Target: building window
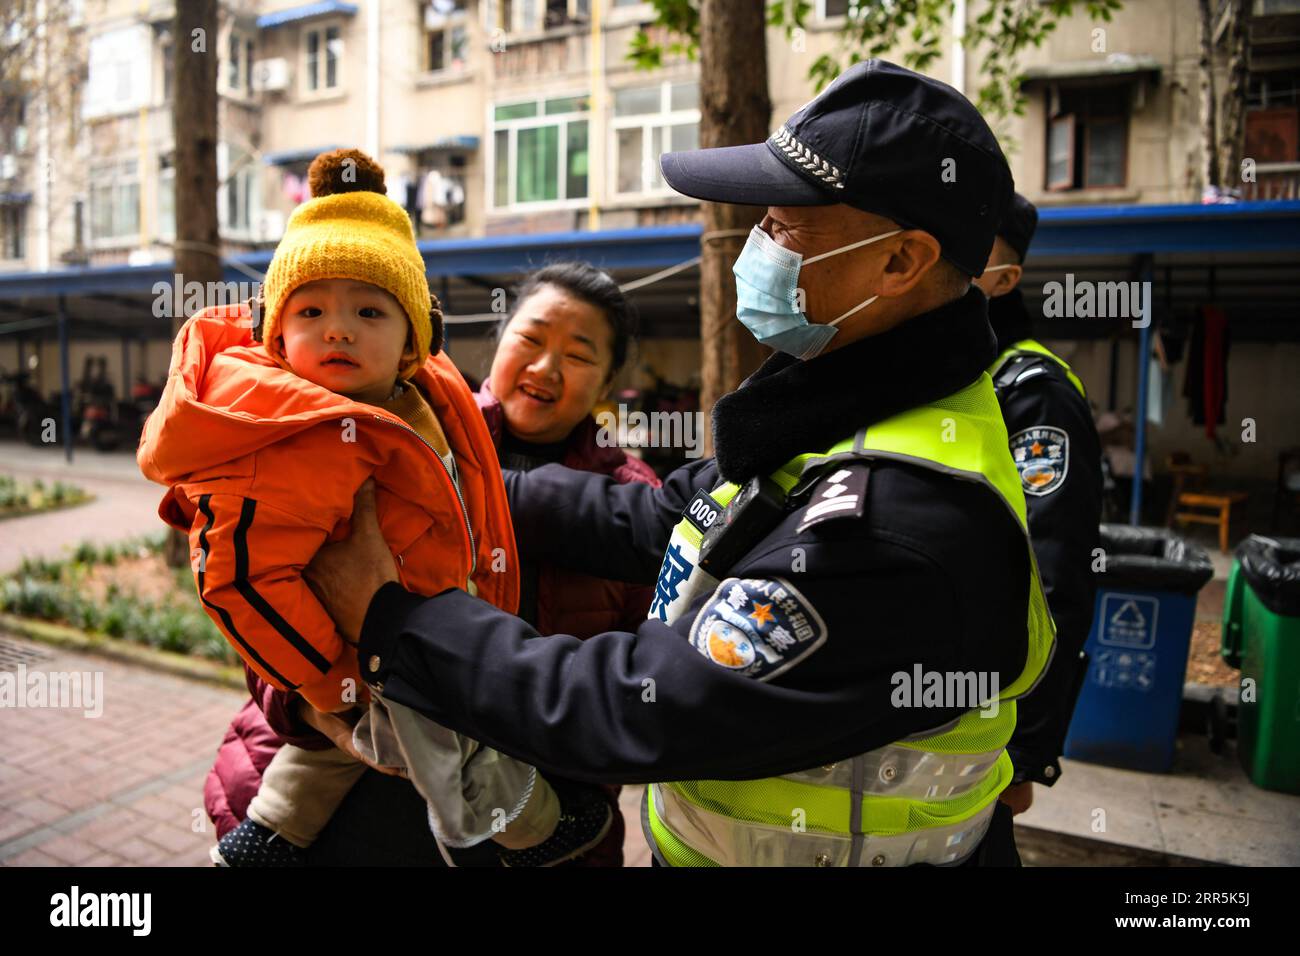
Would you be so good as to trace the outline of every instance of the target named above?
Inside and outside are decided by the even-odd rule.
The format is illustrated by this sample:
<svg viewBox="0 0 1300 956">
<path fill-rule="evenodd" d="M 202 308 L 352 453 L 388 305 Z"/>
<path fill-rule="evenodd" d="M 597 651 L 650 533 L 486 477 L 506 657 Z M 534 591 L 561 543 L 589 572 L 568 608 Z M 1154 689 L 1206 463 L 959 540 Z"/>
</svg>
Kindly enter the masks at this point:
<svg viewBox="0 0 1300 956">
<path fill-rule="evenodd" d="M 494 106 L 492 205 L 499 208 L 587 198 L 588 192 L 588 128 L 589 96 L 582 94 L 498 105 Z"/>
<path fill-rule="evenodd" d="M 161 49 L 162 66 L 161 87 L 161 103 L 170 103 L 172 95 L 172 86 L 174 71 L 174 45 L 169 35 L 162 40 Z"/>
<path fill-rule="evenodd" d="M 175 178 L 174 157 L 168 154 L 159 157 L 159 165 L 157 195 L 157 228 L 159 237 L 167 241 L 175 240 Z"/>
<path fill-rule="evenodd" d="M 487 7 L 487 25 L 504 31 L 527 34 L 575 23 L 589 22 L 591 0 L 489 0 Z"/>
<path fill-rule="evenodd" d="M 846 16 L 857 17 L 860 0 L 816 0 L 817 18 L 823 21 L 837 20 Z"/>
<path fill-rule="evenodd" d="M 1048 92 L 1048 121 L 1046 133 L 1046 189 L 1057 191 L 1124 186 L 1126 182 L 1127 144 L 1129 116 L 1127 86 L 1117 87 L 1069 89 Z"/>
<path fill-rule="evenodd" d="M 5 260 L 19 260 L 25 258 L 25 205 L 0 205 L 0 240 L 3 244 L 2 255 Z"/>
<path fill-rule="evenodd" d="M 306 90 L 311 93 L 337 89 L 341 82 L 341 65 L 343 46 L 339 25 L 332 25 L 304 31 L 304 73 L 306 80 Z"/>
<path fill-rule="evenodd" d="M 467 0 L 433 0 L 424 4 L 424 65 L 427 72 L 459 71 L 465 68 L 469 48 L 468 21 L 466 10 Z"/>
<path fill-rule="evenodd" d="M 227 92 L 248 95 L 252 93 L 252 74 L 253 42 L 241 33 L 232 29 L 228 36 L 226 61 L 224 65 L 224 83 Z"/>
<path fill-rule="evenodd" d="M 618 195 L 669 192 L 659 169 L 659 157 L 663 152 L 698 149 L 699 109 L 698 82 L 691 81 L 615 90 L 614 95 L 614 118 L 611 125 L 614 144 L 614 192 Z"/>
<path fill-rule="evenodd" d="M 141 25 L 122 28 L 93 37 L 89 40 L 88 77 L 85 87 L 84 116 L 94 117 L 130 111 L 146 105 L 151 95 L 152 63 L 152 34 L 149 27 Z"/>
<path fill-rule="evenodd" d="M 137 237 L 140 229 L 139 212 L 139 200 L 140 190 L 137 164 L 135 160 L 98 164 L 91 168 L 90 196 L 92 241 L 118 240 Z"/>
<path fill-rule="evenodd" d="M 219 179 L 218 200 L 219 225 L 223 234 L 246 236 L 252 233 L 257 204 L 258 168 L 249 153 L 234 144 L 222 144 L 218 149 L 218 175 Z"/>
<path fill-rule="evenodd" d="M 26 149 L 28 141 L 27 130 L 27 112 L 25 96 L 20 94 L 0 98 L 0 152 L 21 153 Z"/>
</svg>

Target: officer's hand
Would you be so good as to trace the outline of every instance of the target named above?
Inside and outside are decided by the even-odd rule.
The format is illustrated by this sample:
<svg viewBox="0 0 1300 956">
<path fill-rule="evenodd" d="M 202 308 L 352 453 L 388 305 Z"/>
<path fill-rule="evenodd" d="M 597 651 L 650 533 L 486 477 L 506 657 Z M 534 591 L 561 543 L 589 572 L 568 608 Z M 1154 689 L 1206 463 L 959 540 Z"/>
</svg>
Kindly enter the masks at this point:
<svg viewBox="0 0 1300 956">
<path fill-rule="evenodd" d="M 380 529 L 376 511 L 374 481 L 368 478 L 355 495 L 349 538 L 342 541 L 324 545 L 304 569 L 304 578 L 340 631 L 348 640 L 356 642 L 373 596 L 386 582 L 399 580 L 394 560 Z"/>
<path fill-rule="evenodd" d="M 1033 781 L 1024 781 L 1018 784 L 1012 784 L 1002 791 L 999 797 L 1000 801 L 1009 806 L 1014 816 L 1022 813 L 1029 809 L 1033 800 Z"/>
</svg>

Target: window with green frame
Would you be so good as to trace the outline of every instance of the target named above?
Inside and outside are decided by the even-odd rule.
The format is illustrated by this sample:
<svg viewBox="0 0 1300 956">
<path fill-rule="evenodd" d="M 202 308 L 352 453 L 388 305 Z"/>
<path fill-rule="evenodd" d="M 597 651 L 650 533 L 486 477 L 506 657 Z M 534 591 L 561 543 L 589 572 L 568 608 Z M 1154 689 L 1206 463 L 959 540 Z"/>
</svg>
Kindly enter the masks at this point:
<svg viewBox="0 0 1300 956">
<path fill-rule="evenodd" d="M 493 112 L 494 167 L 493 176 L 493 205 L 498 208 L 537 203 L 582 199 L 588 197 L 589 120 L 590 100 L 586 93 L 496 105 Z"/>
</svg>

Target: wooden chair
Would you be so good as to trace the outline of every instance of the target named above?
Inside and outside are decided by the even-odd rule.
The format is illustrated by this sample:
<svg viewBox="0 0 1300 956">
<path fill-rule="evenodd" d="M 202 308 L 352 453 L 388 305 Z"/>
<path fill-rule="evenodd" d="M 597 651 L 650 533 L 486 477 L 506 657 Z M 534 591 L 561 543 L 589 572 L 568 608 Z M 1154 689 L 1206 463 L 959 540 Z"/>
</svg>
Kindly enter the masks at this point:
<svg viewBox="0 0 1300 956">
<path fill-rule="evenodd" d="M 1248 499 L 1247 492 L 1203 490 L 1208 471 L 1206 465 L 1194 464 L 1186 452 L 1174 452 L 1167 457 L 1166 467 L 1174 479 L 1166 525 L 1197 523 L 1218 526 L 1220 550 L 1228 554 L 1231 507 Z"/>
</svg>

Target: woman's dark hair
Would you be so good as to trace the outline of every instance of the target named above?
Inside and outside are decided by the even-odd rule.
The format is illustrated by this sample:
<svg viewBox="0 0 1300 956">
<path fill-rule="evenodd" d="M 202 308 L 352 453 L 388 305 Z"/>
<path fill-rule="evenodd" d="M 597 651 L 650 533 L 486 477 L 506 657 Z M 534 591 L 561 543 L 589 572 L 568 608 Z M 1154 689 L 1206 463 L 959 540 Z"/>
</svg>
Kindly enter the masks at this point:
<svg viewBox="0 0 1300 956">
<path fill-rule="evenodd" d="M 552 286 L 600 310 L 609 324 L 613 333 L 612 360 L 609 376 L 616 374 L 626 363 L 630 345 L 636 333 L 635 315 L 631 306 L 620 290 L 618 284 L 609 274 L 586 263 L 574 261 L 567 261 L 547 265 L 525 276 L 516 289 L 512 307 L 498 331 L 498 337 L 523 302 L 546 286 Z"/>
</svg>

